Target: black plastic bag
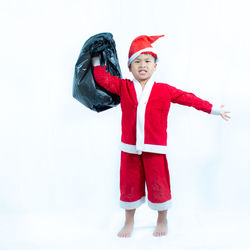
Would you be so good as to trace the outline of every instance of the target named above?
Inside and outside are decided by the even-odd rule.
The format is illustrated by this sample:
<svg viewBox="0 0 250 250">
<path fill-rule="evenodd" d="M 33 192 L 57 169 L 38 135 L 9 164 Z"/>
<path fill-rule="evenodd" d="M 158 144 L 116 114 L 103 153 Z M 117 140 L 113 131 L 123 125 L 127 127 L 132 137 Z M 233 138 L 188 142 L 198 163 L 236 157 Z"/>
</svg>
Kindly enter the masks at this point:
<svg viewBox="0 0 250 250">
<path fill-rule="evenodd" d="M 99 55 L 101 60 L 101 66 L 106 65 L 106 71 L 112 75 L 116 76 L 120 78 L 122 77 L 117 55 L 116 49 L 115 42 L 111 33 L 101 33 L 91 37 L 86 41 L 81 50 L 80 54 L 76 63 L 75 68 L 73 83 L 73 97 L 81 103 L 92 110 L 99 112 L 103 111 L 116 106 L 120 103 L 120 96 L 119 96 L 108 91 L 96 83 L 93 74 L 93 70 L 91 58 L 94 56 Z"/>
</svg>

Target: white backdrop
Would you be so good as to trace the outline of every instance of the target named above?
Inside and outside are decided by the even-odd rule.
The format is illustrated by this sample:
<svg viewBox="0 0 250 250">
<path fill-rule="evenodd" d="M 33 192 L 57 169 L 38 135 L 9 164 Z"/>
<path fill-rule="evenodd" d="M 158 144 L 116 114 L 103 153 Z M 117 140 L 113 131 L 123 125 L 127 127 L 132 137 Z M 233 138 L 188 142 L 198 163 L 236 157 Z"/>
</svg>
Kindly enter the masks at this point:
<svg viewBox="0 0 250 250">
<path fill-rule="evenodd" d="M 250 115 L 250 59 L 249 5 L 247 0 L 170 0 L 140 1 L 92 0 L 24 1 L 7 0 L 0 3 L 1 40 L 0 53 L 1 82 L 0 97 L 1 112 L 0 135 L 1 142 L 0 183 L 0 249 L 121 249 L 125 248 L 164 249 L 244 249 L 249 245 L 247 232 L 250 219 L 250 183 L 249 179 Z M 192 92 L 216 105 L 224 104 L 232 113 L 232 121 L 226 122 L 219 117 L 209 115 L 191 108 L 173 104 L 170 111 L 168 125 L 168 157 L 174 205 L 169 212 L 169 234 L 166 238 L 156 239 L 152 235 L 157 213 L 144 205 L 136 213 L 136 227 L 132 240 L 117 239 L 116 234 L 122 225 L 124 211 L 119 208 L 120 115 L 120 106 L 101 113 L 96 113 L 86 108 L 72 97 L 72 83 L 75 64 L 82 46 L 89 37 L 100 32 L 111 32 L 115 38 L 120 64 L 124 78 L 133 78 L 127 68 L 127 56 L 130 44 L 134 38 L 140 35 L 167 35 L 155 43 L 160 59 L 155 76 L 157 81 L 165 82 L 184 90 Z"/>
</svg>

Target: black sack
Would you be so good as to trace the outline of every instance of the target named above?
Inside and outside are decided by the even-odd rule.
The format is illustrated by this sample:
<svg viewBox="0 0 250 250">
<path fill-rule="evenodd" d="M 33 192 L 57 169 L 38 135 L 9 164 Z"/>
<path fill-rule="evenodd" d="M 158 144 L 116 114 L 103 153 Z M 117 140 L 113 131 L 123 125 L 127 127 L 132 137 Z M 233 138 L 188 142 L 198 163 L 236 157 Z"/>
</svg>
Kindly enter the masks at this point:
<svg viewBox="0 0 250 250">
<path fill-rule="evenodd" d="M 94 56 L 99 55 L 102 66 L 106 65 L 106 71 L 112 75 L 116 76 L 120 79 L 122 77 L 117 55 L 116 49 L 115 42 L 111 33 L 100 33 L 89 38 L 85 43 L 82 48 L 79 56 L 77 61 L 75 65 L 75 69 L 73 83 L 73 97 L 81 103 L 92 110 L 99 112 L 103 111 L 116 106 L 120 103 L 120 96 L 112 93 L 108 91 L 96 83 L 94 78 L 91 58 Z"/>
</svg>

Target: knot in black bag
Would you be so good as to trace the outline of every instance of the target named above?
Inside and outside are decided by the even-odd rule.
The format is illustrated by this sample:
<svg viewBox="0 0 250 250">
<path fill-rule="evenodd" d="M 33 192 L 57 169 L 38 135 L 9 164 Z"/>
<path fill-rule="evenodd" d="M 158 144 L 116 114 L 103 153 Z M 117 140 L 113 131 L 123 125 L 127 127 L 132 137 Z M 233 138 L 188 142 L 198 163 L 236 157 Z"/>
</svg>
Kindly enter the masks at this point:
<svg viewBox="0 0 250 250">
<path fill-rule="evenodd" d="M 116 106 L 120 103 L 120 98 L 119 96 L 108 91 L 96 83 L 94 78 L 91 58 L 94 56 L 99 55 L 102 66 L 106 65 L 106 71 L 112 75 L 116 76 L 120 79 L 122 77 L 117 55 L 116 49 L 115 42 L 111 33 L 101 33 L 91 37 L 86 41 L 81 50 L 80 54 L 76 63 L 75 68 L 73 83 L 73 97 L 81 103 L 92 110 L 99 112 L 103 111 Z"/>
</svg>

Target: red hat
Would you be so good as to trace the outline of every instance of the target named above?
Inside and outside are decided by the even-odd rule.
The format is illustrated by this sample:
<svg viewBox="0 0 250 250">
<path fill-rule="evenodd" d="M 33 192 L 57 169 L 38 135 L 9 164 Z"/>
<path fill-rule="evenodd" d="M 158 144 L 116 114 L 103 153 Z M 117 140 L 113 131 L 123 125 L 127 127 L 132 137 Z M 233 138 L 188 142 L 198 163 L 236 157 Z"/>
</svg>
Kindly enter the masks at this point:
<svg viewBox="0 0 250 250">
<path fill-rule="evenodd" d="M 138 56 L 143 53 L 152 54 L 157 60 L 157 55 L 158 54 L 154 53 L 153 47 L 150 45 L 154 42 L 161 37 L 164 37 L 164 35 L 156 36 L 149 36 L 143 35 L 134 39 L 131 44 L 129 51 L 128 60 L 128 67 L 134 59 Z"/>
</svg>

